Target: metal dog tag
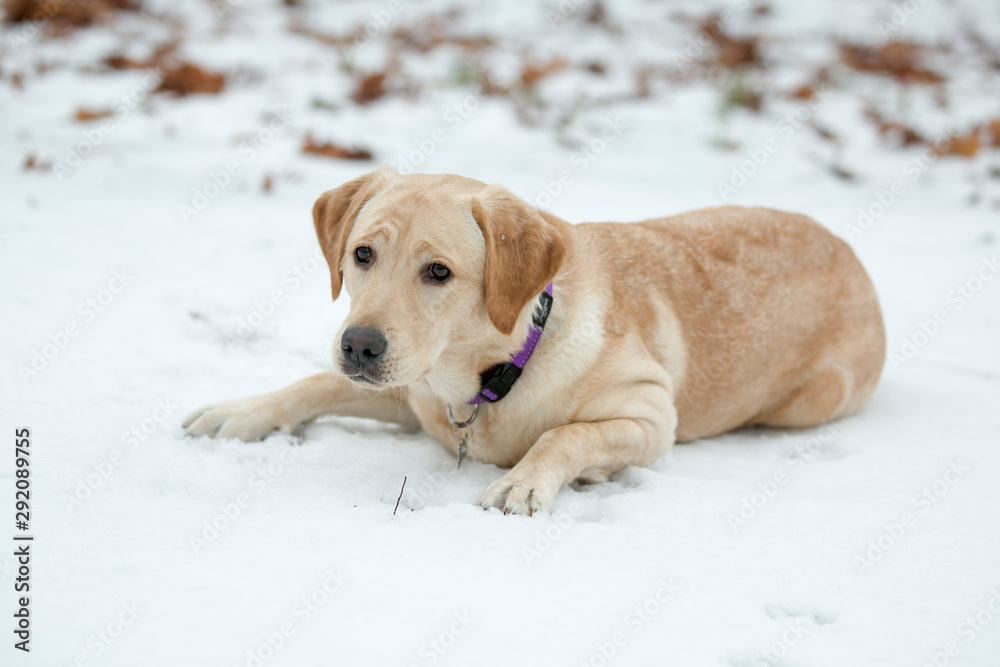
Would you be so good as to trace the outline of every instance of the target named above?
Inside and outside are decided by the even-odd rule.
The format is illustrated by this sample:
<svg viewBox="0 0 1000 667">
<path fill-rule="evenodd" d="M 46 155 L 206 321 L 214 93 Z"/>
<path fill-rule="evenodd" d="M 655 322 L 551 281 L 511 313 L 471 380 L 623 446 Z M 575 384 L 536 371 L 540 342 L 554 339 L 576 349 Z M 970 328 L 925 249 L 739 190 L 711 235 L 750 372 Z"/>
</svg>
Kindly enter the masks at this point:
<svg viewBox="0 0 1000 667">
<path fill-rule="evenodd" d="M 479 405 L 475 404 L 471 416 L 465 421 L 459 421 L 454 418 L 451 406 L 447 404 L 446 409 L 447 419 L 453 427 L 453 432 L 454 436 L 458 442 L 457 457 L 457 468 L 460 469 L 462 462 L 467 455 L 467 444 L 472 435 L 472 430 L 471 425 L 474 421 L 478 413 Z"/>
</svg>

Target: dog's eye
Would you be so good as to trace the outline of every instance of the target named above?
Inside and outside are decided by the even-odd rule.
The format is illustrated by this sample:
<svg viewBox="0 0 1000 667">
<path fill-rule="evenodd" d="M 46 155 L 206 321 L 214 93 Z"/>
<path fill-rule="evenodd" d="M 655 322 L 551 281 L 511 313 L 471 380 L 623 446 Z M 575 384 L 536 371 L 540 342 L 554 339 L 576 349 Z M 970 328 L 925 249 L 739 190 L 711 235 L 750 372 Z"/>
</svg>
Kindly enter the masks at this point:
<svg viewBox="0 0 1000 667">
<path fill-rule="evenodd" d="M 362 246 L 356 249 L 354 254 L 356 262 L 360 264 L 367 264 L 371 262 L 373 254 L 371 248 Z"/>
<path fill-rule="evenodd" d="M 440 264 L 435 263 L 428 266 L 427 274 L 430 279 L 437 282 L 444 282 L 449 278 L 451 274 L 448 268 Z"/>
</svg>

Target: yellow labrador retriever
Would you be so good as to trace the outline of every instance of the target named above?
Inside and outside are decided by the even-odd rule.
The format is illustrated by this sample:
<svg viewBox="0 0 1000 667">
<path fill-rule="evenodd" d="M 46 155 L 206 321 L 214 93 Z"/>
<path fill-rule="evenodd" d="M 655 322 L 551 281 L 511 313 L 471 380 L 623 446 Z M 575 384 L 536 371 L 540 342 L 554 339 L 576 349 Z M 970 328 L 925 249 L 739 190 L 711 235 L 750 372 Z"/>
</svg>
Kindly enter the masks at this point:
<svg viewBox="0 0 1000 667">
<path fill-rule="evenodd" d="M 453 175 L 403 175 L 383 167 L 323 194 L 314 206 L 314 224 L 331 273 L 334 300 L 345 285 L 351 310 L 336 338 L 337 371 L 312 376 L 273 393 L 210 405 L 193 413 L 183 423 L 190 434 L 252 441 L 278 429 L 284 433 L 323 415 L 361 416 L 421 427 L 457 453 L 511 469 L 485 489 L 479 504 L 522 515 L 550 509 L 558 491 L 573 480 L 599 481 L 630 465 L 646 465 L 665 454 L 675 441 L 689 441 L 746 426 L 809 427 L 857 412 L 871 396 L 884 365 L 885 339 L 881 312 L 872 283 L 849 246 L 803 215 L 758 208 L 722 207 L 630 224 L 598 223 L 572 225 L 515 197 L 504 188 Z"/>
</svg>

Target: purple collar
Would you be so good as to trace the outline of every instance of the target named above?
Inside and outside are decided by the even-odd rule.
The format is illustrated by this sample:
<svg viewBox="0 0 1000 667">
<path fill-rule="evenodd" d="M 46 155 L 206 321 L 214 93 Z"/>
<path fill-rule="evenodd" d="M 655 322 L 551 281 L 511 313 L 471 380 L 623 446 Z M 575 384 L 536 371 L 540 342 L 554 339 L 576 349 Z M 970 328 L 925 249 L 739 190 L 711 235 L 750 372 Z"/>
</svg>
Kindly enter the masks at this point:
<svg viewBox="0 0 1000 667">
<path fill-rule="evenodd" d="M 482 374 L 482 382 L 480 392 L 466 404 L 475 405 L 486 402 L 492 403 L 502 399 L 511 389 L 535 350 L 550 312 L 553 301 L 553 284 L 550 282 L 539 296 L 539 308 L 532 314 L 532 323 L 526 340 L 520 351 L 511 357 L 510 361 L 496 365 Z"/>
</svg>

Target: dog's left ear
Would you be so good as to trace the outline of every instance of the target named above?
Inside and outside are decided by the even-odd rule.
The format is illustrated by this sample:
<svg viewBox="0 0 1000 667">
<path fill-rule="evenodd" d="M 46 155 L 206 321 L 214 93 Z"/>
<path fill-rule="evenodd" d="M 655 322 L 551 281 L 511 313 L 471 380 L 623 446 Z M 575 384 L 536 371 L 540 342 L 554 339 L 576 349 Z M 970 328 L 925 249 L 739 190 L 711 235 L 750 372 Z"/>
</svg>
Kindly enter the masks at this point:
<svg viewBox="0 0 1000 667">
<path fill-rule="evenodd" d="M 343 278 L 341 264 L 346 248 L 346 242 L 354 221 L 363 206 L 393 177 L 398 177 L 398 173 L 390 167 L 382 167 L 377 170 L 359 177 L 336 188 L 325 192 L 318 198 L 313 207 L 314 224 L 320 245 L 330 269 L 331 277 L 332 297 L 336 301 L 341 290 Z"/>
<path fill-rule="evenodd" d="M 567 223 L 541 212 L 498 185 L 489 185 L 471 200 L 472 214 L 481 229 L 486 241 L 485 301 L 488 314 L 495 327 L 504 334 L 512 333 L 518 318 L 527 303 L 546 287 L 560 269 L 567 250 Z"/>
</svg>

